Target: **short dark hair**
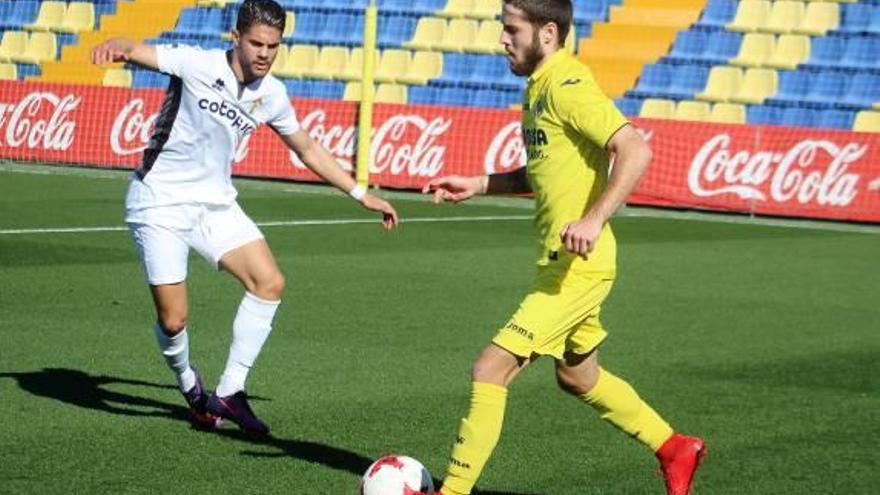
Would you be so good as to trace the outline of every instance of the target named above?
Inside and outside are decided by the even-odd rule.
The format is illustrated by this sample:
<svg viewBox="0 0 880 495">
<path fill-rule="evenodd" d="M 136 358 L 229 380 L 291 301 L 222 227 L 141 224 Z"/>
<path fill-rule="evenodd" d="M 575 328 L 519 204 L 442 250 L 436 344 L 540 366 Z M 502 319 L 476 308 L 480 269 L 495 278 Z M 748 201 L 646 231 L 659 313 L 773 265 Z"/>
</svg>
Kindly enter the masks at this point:
<svg viewBox="0 0 880 495">
<path fill-rule="evenodd" d="M 283 8 L 274 0 L 245 0 L 239 8 L 236 25 L 236 29 L 239 33 L 243 33 L 253 26 L 258 24 L 265 25 L 276 28 L 283 32 L 285 27 L 286 14 Z"/>
<path fill-rule="evenodd" d="M 572 25 L 573 11 L 571 0 L 503 0 L 504 5 L 509 5 L 523 11 L 525 15 L 526 20 L 535 27 L 539 29 L 551 21 L 556 24 L 558 29 L 558 41 L 560 46 L 564 45 L 567 36 Z"/>
</svg>

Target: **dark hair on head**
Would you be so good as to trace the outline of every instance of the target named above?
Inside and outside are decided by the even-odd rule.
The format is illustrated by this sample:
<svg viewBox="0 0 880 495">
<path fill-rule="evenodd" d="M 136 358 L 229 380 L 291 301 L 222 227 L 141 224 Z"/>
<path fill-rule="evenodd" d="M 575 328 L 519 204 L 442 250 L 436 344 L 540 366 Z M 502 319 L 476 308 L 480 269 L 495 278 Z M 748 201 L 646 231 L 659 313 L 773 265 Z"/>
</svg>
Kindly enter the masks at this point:
<svg viewBox="0 0 880 495">
<path fill-rule="evenodd" d="M 243 33 L 253 26 L 258 24 L 265 25 L 279 29 L 283 32 L 285 27 L 286 14 L 283 8 L 274 0 L 245 0 L 240 6 L 238 13 L 236 25 L 236 29 L 239 33 Z"/>
<path fill-rule="evenodd" d="M 558 42 L 560 46 L 563 46 L 572 24 L 573 16 L 573 9 L 571 0 L 503 0 L 504 5 L 509 5 L 523 11 L 526 20 L 536 28 L 539 29 L 550 22 L 556 23 L 558 30 Z"/>
</svg>

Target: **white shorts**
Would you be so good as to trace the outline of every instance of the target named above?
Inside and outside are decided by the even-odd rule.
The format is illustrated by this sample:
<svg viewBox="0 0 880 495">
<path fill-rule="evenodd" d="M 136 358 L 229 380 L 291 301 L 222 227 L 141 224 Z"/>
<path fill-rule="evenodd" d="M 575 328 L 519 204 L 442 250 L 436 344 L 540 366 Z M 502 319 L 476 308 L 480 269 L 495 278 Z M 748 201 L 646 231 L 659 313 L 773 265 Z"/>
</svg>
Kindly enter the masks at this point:
<svg viewBox="0 0 880 495">
<path fill-rule="evenodd" d="M 229 205 L 183 204 L 126 211 L 126 219 L 140 256 L 147 282 L 151 285 L 160 285 L 178 283 L 186 280 L 189 249 L 194 249 L 217 268 L 222 256 L 236 248 L 263 237 L 259 229 L 235 202 Z"/>
</svg>

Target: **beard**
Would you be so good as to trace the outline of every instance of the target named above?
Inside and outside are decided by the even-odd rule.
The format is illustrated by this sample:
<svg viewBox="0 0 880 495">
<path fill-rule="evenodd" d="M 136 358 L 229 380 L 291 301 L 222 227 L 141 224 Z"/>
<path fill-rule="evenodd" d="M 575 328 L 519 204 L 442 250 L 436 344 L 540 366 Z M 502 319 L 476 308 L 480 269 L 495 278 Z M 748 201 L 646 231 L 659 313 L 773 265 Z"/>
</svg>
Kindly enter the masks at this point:
<svg viewBox="0 0 880 495">
<path fill-rule="evenodd" d="M 537 32 L 536 32 L 531 44 L 527 46 L 523 54 L 523 60 L 518 63 L 512 61 L 510 65 L 511 71 L 518 76 L 528 76 L 532 74 L 543 57 Z"/>
</svg>

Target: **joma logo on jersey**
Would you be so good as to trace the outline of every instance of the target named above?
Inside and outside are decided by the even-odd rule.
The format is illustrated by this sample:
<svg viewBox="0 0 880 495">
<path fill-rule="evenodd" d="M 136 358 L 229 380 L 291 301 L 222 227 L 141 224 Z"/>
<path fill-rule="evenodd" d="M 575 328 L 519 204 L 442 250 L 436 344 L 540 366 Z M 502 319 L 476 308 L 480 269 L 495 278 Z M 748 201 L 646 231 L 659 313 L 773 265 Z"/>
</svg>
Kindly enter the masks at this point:
<svg viewBox="0 0 880 495">
<path fill-rule="evenodd" d="M 224 102 L 220 103 L 203 98 L 199 100 L 198 107 L 211 113 L 215 114 L 230 121 L 232 127 L 238 130 L 240 134 L 245 135 L 250 134 L 255 128 L 253 125 L 245 121 L 241 116 L 239 111 Z"/>
<path fill-rule="evenodd" d="M 510 321 L 504 328 L 508 330 L 518 334 L 526 338 L 531 341 L 534 340 L 534 336 L 533 332 L 532 332 L 512 321 Z"/>
<path fill-rule="evenodd" d="M 544 146 L 549 144 L 548 138 L 545 131 L 539 128 L 524 128 L 524 138 L 526 146 Z"/>
</svg>

